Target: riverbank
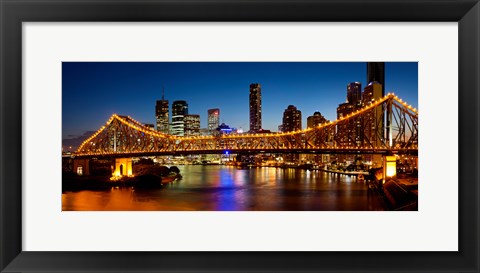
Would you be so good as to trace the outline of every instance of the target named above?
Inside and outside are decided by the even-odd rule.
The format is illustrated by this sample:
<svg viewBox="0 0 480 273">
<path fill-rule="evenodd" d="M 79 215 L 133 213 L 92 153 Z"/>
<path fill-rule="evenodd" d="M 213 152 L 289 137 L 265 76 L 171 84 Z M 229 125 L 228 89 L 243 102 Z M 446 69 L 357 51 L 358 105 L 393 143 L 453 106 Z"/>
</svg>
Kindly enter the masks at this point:
<svg viewBox="0 0 480 273">
<path fill-rule="evenodd" d="M 129 187 L 140 188 L 160 188 L 165 184 L 174 182 L 180 180 L 182 176 L 178 167 L 174 166 L 171 167 L 151 165 L 139 165 L 134 167 L 134 176 L 129 176 L 113 177 L 109 175 L 78 175 L 74 173 L 62 173 L 62 191 L 100 190 L 108 190 L 112 188 L 125 188 Z"/>
<path fill-rule="evenodd" d="M 347 175 L 351 176 L 351 175 L 355 176 L 362 175 L 369 175 L 369 172 L 363 171 L 340 171 L 336 170 L 320 169 L 313 169 L 316 170 L 324 172 L 338 174 Z"/>
</svg>

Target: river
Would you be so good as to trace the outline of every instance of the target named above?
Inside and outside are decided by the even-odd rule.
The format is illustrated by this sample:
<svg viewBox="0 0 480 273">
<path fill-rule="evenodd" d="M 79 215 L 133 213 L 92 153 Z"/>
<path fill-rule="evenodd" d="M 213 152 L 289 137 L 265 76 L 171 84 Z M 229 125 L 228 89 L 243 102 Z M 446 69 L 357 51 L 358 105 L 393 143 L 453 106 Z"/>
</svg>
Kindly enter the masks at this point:
<svg viewBox="0 0 480 273">
<path fill-rule="evenodd" d="M 258 168 L 240 169 L 230 166 L 211 166 L 186 165 L 179 166 L 183 179 L 170 183 L 159 189 L 114 188 L 104 191 L 92 191 L 64 192 L 62 196 L 62 211 L 190 211 L 194 210 L 201 211 L 354 211 L 385 210 L 384 204 L 379 196 L 368 189 L 364 182 L 357 182 L 356 177 L 315 171 L 274 168 Z"/>
</svg>

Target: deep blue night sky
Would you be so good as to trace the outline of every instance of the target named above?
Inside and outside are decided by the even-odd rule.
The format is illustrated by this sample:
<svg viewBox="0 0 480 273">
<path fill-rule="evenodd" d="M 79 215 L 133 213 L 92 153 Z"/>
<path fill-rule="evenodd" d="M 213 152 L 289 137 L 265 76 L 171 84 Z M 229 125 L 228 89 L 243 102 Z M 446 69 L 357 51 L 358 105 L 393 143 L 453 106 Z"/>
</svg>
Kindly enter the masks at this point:
<svg viewBox="0 0 480 273">
<path fill-rule="evenodd" d="M 62 130 L 63 138 L 71 138 L 81 135 L 86 131 L 94 131 L 103 125 L 113 113 L 130 116 L 143 123 L 155 123 L 155 102 L 162 97 L 162 85 L 165 89 L 165 99 L 169 100 L 171 112 L 171 103 L 176 100 L 186 100 L 189 105 L 189 114 L 199 114 L 201 119 L 201 127 L 205 129 L 207 121 L 207 109 L 219 107 L 221 112 L 220 121 L 237 128 L 249 129 L 249 84 L 260 83 L 262 87 L 262 128 L 275 131 L 282 122 L 283 112 L 288 105 L 292 104 L 302 111 L 302 127 L 306 128 L 306 118 L 319 110 L 328 120 L 335 120 L 337 105 L 346 101 L 346 87 L 349 82 L 360 81 L 364 89 L 366 82 L 366 63 L 360 62 L 349 63 L 271 62 L 266 63 L 240 62 L 211 62 L 133 63 L 67 62 L 62 64 Z M 416 62 L 385 63 L 385 93 L 393 92 L 418 109 L 418 66 Z"/>
</svg>

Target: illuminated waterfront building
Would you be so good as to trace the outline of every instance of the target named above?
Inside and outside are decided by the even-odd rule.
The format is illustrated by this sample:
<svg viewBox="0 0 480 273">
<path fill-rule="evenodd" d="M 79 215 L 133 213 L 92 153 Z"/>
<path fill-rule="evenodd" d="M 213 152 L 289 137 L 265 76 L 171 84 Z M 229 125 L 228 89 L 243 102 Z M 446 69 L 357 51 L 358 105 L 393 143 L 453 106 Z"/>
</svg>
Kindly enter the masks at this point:
<svg viewBox="0 0 480 273">
<path fill-rule="evenodd" d="M 250 132 L 255 132 L 261 129 L 262 127 L 262 117 L 261 94 L 261 88 L 260 84 L 256 83 L 252 84 L 250 84 L 249 105 L 250 121 Z"/>
<path fill-rule="evenodd" d="M 216 129 L 220 124 L 219 122 L 220 118 L 220 109 L 216 108 L 212 109 L 209 109 L 208 112 L 208 127 L 207 129 L 209 130 L 210 134 L 213 134 Z"/>
<path fill-rule="evenodd" d="M 172 104 L 172 116 L 171 133 L 172 135 L 183 136 L 184 136 L 185 132 L 185 125 L 184 116 L 189 114 L 188 113 L 188 106 L 187 102 L 183 100 L 178 100 L 180 101 L 174 101 Z"/>
<path fill-rule="evenodd" d="M 196 114 L 186 114 L 188 115 L 184 115 L 184 126 L 185 124 L 184 131 L 184 135 L 187 136 L 199 136 L 200 134 L 200 116 Z"/>
</svg>

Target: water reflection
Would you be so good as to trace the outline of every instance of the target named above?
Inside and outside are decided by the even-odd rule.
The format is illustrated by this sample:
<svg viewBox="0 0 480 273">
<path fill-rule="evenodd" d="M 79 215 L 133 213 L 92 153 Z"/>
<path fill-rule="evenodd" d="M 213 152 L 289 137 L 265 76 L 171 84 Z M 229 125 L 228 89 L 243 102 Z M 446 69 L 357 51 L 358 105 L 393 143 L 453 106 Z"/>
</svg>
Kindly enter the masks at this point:
<svg viewBox="0 0 480 273">
<path fill-rule="evenodd" d="M 216 211 L 247 210 L 275 211 L 320 210 L 384 210 L 383 204 L 379 198 L 371 193 L 363 183 L 358 183 L 355 177 L 312 171 L 292 169 L 262 168 L 240 169 L 227 166 L 179 166 L 183 177 L 181 181 L 168 184 L 163 189 L 139 189 L 129 188 L 117 189 L 113 188 L 107 191 L 91 191 L 67 192 L 62 194 L 62 210 L 105 210 L 109 211 L 122 210 L 165 210 L 169 211 L 200 210 Z"/>
</svg>

